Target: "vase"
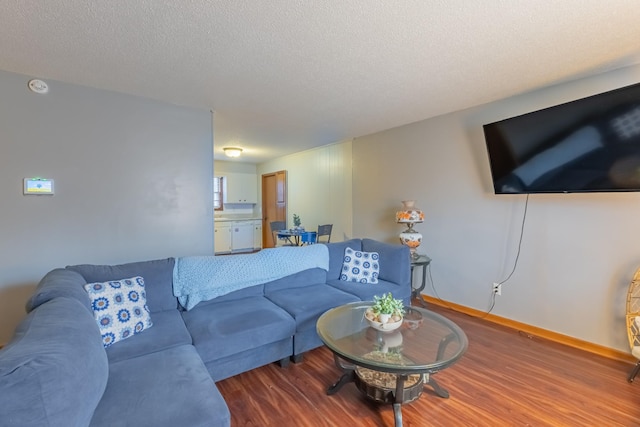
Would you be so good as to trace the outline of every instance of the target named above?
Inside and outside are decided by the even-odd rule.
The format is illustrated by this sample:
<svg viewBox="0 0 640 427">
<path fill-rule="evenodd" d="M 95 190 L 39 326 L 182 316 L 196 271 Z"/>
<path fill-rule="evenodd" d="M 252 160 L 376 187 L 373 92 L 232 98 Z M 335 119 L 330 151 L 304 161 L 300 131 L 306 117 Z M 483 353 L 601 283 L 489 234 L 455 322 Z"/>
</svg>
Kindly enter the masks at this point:
<svg viewBox="0 0 640 427">
<path fill-rule="evenodd" d="M 380 323 L 384 324 L 388 323 L 392 315 L 384 313 L 380 313 L 378 316 Z"/>
</svg>

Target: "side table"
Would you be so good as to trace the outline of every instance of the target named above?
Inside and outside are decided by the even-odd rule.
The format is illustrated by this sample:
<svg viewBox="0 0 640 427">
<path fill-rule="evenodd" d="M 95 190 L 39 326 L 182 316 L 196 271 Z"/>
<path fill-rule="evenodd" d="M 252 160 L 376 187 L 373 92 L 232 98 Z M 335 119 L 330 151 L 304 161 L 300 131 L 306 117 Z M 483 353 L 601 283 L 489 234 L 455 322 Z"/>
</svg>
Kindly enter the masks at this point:
<svg viewBox="0 0 640 427">
<path fill-rule="evenodd" d="M 425 255 L 420 255 L 415 259 L 411 259 L 411 284 L 412 288 L 411 299 L 417 298 L 422 306 L 426 308 L 427 307 L 421 295 L 421 293 L 424 289 L 426 285 L 426 280 L 427 266 L 431 263 L 431 258 Z M 418 288 L 414 287 L 413 282 L 413 277 L 414 267 L 422 266 L 422 277 L 420 286 Z"/>
</svg>

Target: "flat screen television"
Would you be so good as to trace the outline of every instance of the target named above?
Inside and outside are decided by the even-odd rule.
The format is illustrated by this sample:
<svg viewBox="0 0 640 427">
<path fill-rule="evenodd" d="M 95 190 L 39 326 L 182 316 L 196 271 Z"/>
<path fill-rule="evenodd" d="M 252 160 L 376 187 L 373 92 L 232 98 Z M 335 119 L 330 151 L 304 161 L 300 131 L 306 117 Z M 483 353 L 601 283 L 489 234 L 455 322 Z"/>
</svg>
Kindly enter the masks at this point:
<svg viewBox="0 0 640 427">
<path fill-rule="evenodd" d="M 483 126 L 495 194 L 640 191 L 640 83 L 488 124 Z"/>
</svg>

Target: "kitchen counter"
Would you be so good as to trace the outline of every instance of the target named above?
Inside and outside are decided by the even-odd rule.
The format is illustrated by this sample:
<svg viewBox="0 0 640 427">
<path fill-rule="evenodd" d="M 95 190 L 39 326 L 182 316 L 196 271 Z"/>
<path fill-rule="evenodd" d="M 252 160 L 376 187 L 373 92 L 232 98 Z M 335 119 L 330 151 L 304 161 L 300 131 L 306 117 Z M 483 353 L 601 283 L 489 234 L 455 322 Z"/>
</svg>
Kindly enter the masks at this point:
<svg viewBox="0 0 640 427">
<path fill-rule="evenodd" d="M 222 216 L 218 217 L 214 217 L 214 221 L 217 222 L 226 222 L 245 221 L 260 221 L 261 219 L 260 217 L 250 216 Z"/>
</svg>

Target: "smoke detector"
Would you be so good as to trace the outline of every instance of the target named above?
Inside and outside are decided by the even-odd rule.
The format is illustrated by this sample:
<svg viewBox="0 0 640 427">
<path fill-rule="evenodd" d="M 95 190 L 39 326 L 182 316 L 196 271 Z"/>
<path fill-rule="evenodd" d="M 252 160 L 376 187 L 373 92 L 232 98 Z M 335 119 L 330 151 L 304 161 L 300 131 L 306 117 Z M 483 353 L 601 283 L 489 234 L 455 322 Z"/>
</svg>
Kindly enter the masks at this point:
<svg viewBox="0 0 640 427">
<path fill-rule="evenodd" d="M 49 89 L 47 83 L 41 80 L 37 79 L 33 79 L 28 82 L 28 86 L 31 91 L 38 94 L 44 94 L 48 93 Z"/>
</svg>

